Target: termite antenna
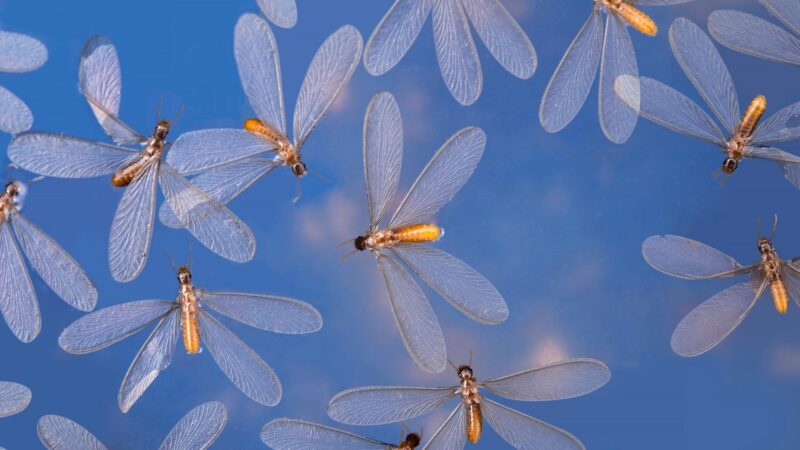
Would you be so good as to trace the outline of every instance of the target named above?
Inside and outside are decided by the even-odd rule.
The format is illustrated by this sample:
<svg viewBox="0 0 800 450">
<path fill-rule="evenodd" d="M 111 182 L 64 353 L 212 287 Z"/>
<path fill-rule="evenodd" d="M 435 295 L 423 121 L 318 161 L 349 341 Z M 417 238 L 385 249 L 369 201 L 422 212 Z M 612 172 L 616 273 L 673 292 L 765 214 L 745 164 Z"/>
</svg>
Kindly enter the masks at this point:
<svg viewBox="0 0 800 450">
<path fill-rule="evenodd" d="M 35 177 L 27 182 L 26 184 L 30 186 L 31 185 L 39 182 L 45 179 L 46 177 L 42 175 Z"/>
<path fill-rule="evenodd" d="M 448 358 L 447 361 L 450 366 L 457 372 L 458 372 L 458 366 L 456 365 Z"/>
<path fill-rule="evenodd" d="M 165 250 L 165 253 L 175 274 L 177 275 L 179 271 L 179 268 L 171 254 L 169 250 L 167 250 L 169 249 Z"/>
<path fill-rule="evenodd" d="M 775 235 L 778 222 L 778 216 L 776 212 L 774 215 L 774 220 L 772 230 L 771 229 L 770 241 L 774 240 Z"/>
<path fill-rule="evenodd" d="M 757 216 L 756 219 L 756 225 L 757 237 L 761 239 L 762 235 L 760 232 L 760 217 Z"/>
<path fill-rule="evenodd" d="M 295 180 L 296 182 L 296 194 L 294 198 L 292 200 L 292 205 L 297 204 L 302 196 L 303 193 L 301 183 L 300 185 L 300 180 L 296 178 Z"/>
<path fill-rule="evenodd" d="M 19 168 L 15 163 L 11 162 L 6 166 L 5 177 L 5 181 L 9 183 L 11 175 L 11 170 L 13 169 L 17 169 Z"/>
<path fill-rule="evenodd" d="M 343 241 L 336 245 L 336 248 L 340 248 L 346 245 L 351 244 L 355 242 L 355 239 L 348 239 L 350 240 Z"/>
<path fill-rule="evenodd" d="M 327 184 L 332 184 L 332 180 L 329 178 L 316 171 L 309 169 L 306 170 L 311 174 L 315 176 Z"/>
<path fill-rule="evenodd" d="M 473 348 L 470 348 L 469 354 L 468 361 L 467 365 L 471 367 L 472 366 L 473 354 Z"/>
<path fill-rule="evenodd" d="M 160 121 L 162 116 L 161 115 L 164 98 L 165 97 L 161 96 L 157 104 L 156 113 L 156 122 Z"/>
<path fill-rule="evenodd" d="M 358 251 L 359 250 L 355 249 L 340 257 L 340 261 L 342 261 L 344 260 Z"/>
<path fill-rule="evenodd" d="M 192 266 L 192 257 L 193 255 L 192 248 L 191 244 L 188 244 L 188 263 L 187 267 L 191 272 Z"/>
<path fill-rule="evenodd" d="M 182 102 L 179 107 L 170 124 L 172 126 L 174 126 L 178 121 L 181 117 L 185 109 L 185 106 Z"/>
</svg>

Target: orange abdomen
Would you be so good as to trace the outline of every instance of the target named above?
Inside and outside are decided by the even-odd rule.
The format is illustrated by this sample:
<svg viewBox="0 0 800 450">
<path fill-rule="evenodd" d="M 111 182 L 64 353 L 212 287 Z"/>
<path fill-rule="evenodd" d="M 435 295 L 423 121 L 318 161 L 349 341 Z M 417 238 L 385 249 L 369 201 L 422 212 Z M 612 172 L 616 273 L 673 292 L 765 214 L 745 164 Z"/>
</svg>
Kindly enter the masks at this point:
<svg viewBox="0 0 800 450">
<path fill-rule="evenodd" d="M 740 135 L 746 137 L 750 136 L 764 113 L 766 108 L 766 98 L 762 95 L 757 95 L 750 103 L 743 114 L 739 130 Z"/>
<path fill-rule="evenodd" d="M 128 186 L 142 169 L 144 165 L 145 159 L 141 158 L 130 164 L 119 169 L 112 174 L 112 184 L 116 187 L 123 187 Z"/>
<path fill-rule="evenodd" d="M 278 130 L 269 124 L 263 122 L 259 119 L 255 118 L 250 118 L 244 121 L 244 129 L 249 132 L 275 143 L 279 143 L 285 141 L 287 144 L 289 139 Z"/>
<path fill-rule="evenodd" d="M 417 224 L 399 228 L 393 230 L 393 231 L 397 240 L 406 243 L 418 243 L 431 242 L 437 240 L 443 233 L 442 229 L 435 225 L 429 224 Z"/>
<path fill-rule="evenodd" d="M 787 290 L 785 285 L 782 280 L 776 279 L 770 283 L 770 288 L 776 310 L 780 313 L 783 314 L 787 312 L 789 303 L 788 298 L 789 298 Z"/>
<path fill-rule="evenodd" d="M 615 5 L 614 6 L 614 11 L 625 21 L 632 27 L 643 34 L 650 36 L 654 36 L 657 32 L 657 27 L 654 21 L 646 14 L 631 4 L 622 1 Z"/>
<path fill-rule="evenodd" d="M 468 440 L 474 444 L 477 443 L 481 435 L 482 429 L 482 413 L 479 403 L 471 402 L 465 406 L 466 410 L 466 432 Z"/>
<path fill-rule="evenodd" d="M 181 322 L 183 334 L 183 339 L 185 348 L 188 353 L 196 353 L 200 351 L 200 335 L 199 324 L 197 318 L 197 314 L 194 308 L 188 308 L 184 307 L 181 311 Z"/>
</svg>

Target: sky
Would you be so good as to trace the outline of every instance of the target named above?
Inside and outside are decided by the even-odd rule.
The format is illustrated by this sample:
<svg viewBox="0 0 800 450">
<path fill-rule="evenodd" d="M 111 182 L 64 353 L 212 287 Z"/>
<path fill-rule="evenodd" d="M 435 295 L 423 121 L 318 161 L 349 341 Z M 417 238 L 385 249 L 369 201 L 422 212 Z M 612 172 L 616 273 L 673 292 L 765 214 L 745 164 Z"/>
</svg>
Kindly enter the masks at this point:
<svg viewBox="0 0 800 450">
<path fill-rule="evenodd" d="M 306 164 L 332 182 L 308 175 L 303 181 L 303 198 L 294 206 L 295 182 L 288 170 L 276 170 L 231 203 L 229 207 L 253 229 L 258 245 L 255 258 L 247 264 L 228 262 L 206 250 L 187 233 L 156 225 L 150 257 L 141 277 L 127 284 L 115 283 L 107 266 L 107 236 L 121 191 L 102 178 L 82 180 L 47 179 L 31 187 L 23 212 L 77 258 L 99 289 L 98 308 L 139 299 L 175 299 L 178 286 L 167 255 L 186 263 L 191 245 L 194 283 L 202 288 L 284 295 L 308 301 L 320 310 L 326 323 L 319 333 L 301 336 L 278 335 L 224 320 L 227 326 L 272 366 L 282 381 L 285 396 L 277 407 L 262 407 L 238 392 L 205 351 L 197 357 L 177 350 L 172 362 L 126 416 L 118 411 L 116 396 L 122 376 L 148 333 L 143 331 L 98 353 L 70 356 L 57 347 L 58 334 L 82 314 L 63 303 L 33 274 L 44 325 L 36 341 L 25 345 L 0 325 L 0 380 L 21 382 L 31 388 L 34 400 L 23 413 L 0 420 L 0 445 L 11 450 L 39 448 L 35 423 L 44 414 L 61 414 L 81 424 L 112 449 L 155 448 L 183 415 L 199 403 L 218 399 L 227 406 L 230 422 L 213 448 L 261 448 L 259 429 L 277 417 L 296 417 L 336 426 L 324 413 L 328 400 L 342 389 L 370 385 L 446 386 L 458 382 L 453 370 L 434 375 L 416 368 L 401 342 L 372 256 L 361 253 L 340 261 L 346 250 L 335 245 L 362 233 L 368 225 L 361 163 L 363 114 L 372 95 L 388 89 L 397 98 L 404 123 L 405 148 L 400 191 L 404 192 L 434 152 L 454 132 L 466 126 L 481 126 L 488 138 L 483 159 L 465 187 L 435 218 L 447 232 L 437 246 L 468 262 L 494 283 L 509 305 L 510 319 L 492 327 L 470 321 L 425 287 L 445 333 L 450 359 L 462 363 L 474 349 L 473 367 L 478 378 L 495 377 L 564 358 L 587 357 L 603 360 L 612 370 L 612 380 L 600 390 L 579 399 L 542 403 L 502 402 L 569 431 L 593 449 L 794 449 L 800 447 L 800 344 L 797 304 L 779 317 L 766 295 L 734 333 L 710 353 L 688 360 L 673 353 L 668 342 L 683 315 L 733 281 L 684 281 L 655 272 L 641 257 L 641 241 L 654 234 L 680 234 L 712 245 L 745 264 L 757 261 L 755 222 L 781 217 L 774 246 L 784 259 L 800 255 L 800 195 L 774 164 L 747 160 L 723 186 L 713 175 L 724 157 L 716 148 L 642 120 L 628 143 L 618 146 L 605 139 L 598 123 L 596 85 L 573 124 L 556 134 L 545 133 L 537 120 L 540 97 L 558 61 L 591 10 L 590 0 L 502 0 L 533 41 L 540 61 L 533 78 L 521 81 L 504 71 L 478 43 L 485 81 L 482 96 L 472 107 L 462 107 L 451 97 L 438 73 L 430 19 L 406 57 L 388 74 L 374 78 L 361 67 L 302 149 Z M 152 130 L 160 98 L 167 118 L 185 106 L 170 138 L 194 129 L 237 126 L 252 113 L 240 85 L 232 52 L 234 26 L 240 14 L 259 11 L 254 0 L 203 1 L 0 0 L 0 28 L 36 36 L 47 45 L 50 56 L 45 66 L 29 74 L 0 74 L 0 83 L 25 100 L 35 116 L 34 130 L 61 132 L 97 141 L 106 139 L 77 88 L 79 51 L 85 41 L 94 34 L 107 34 L 117 45 L 123 73 L 122 119 L 142 133 Z M 298 0 L 298 24 L 290 30 L 273 27 L 279 49 L 288 118 L 308 64 L 322 40 L 344 24 L 353 24 L 366 40 L 390 5 L 390 0 Z M 633 34 L 641 74 L 661 80 L 703 104 L 671 54 L 666 32 L 672 20 L 681 15 L 703 26 L 710 11 L 727 6 L 769 18 L 756 1 L 700 0 L 686 5 L 647 9 L 662 30 L 655 38 Z M 718 46 L 737 86 L 742 106 L 759 93 L 768 97 L 768 114 L 800 99 L 799 68 L 756 59 Z M 407 425 L 430 437 L 450 408 L 442 408 Z M 340 427 L 393 443 L 401 433 L 398 425 L 361 428 Z M 499 436 L 488 430 L 475 448 L 507 448 Z M 783 150 L 800 152 L 798 143 L 785 143 Z M 15 172 L 24 181 L 34 175 Z"/>
</svg>

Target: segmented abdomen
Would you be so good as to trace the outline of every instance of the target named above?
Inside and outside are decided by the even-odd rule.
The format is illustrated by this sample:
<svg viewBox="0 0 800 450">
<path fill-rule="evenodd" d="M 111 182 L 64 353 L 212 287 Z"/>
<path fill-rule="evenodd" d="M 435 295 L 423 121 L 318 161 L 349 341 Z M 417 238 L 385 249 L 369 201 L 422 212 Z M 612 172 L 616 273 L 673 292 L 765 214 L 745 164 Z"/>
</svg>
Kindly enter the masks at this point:
<svg viewBox="0 0 800 450">
<path fill-rule="evenodd" d="M 435 241 L 442 235 L 442 229 L 435 225 L 429 224 L 415 224 L 393 230 L 396 239 L 401 242 L 410 243 L 421 243 Z"/>
</svg>

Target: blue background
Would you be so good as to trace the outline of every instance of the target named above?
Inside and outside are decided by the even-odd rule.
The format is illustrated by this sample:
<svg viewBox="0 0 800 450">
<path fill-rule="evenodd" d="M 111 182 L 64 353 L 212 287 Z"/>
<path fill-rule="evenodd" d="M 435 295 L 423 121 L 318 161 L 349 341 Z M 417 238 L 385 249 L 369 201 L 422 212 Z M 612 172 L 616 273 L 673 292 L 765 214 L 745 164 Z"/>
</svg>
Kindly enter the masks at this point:
<svg viewBox="0 0 800 450">
<path fill-rule="evenodd" d="M 755 220 L 780 215 L 776 246 L 783 258 L 800 255 L 800 194 L 784 179 L 777 165 L 747 160 L 723 187 L 712 175 L 724 157 L 715 148 L 642 120 L 629 143 L 617 146 L 604 139 L 597 121 L 596 86 L 575 122 L 558 134 L 544 133 L 537 119 L 540 96 L 559 59 L 590 12 L 590 0 L 539 1 L 503 0 L 538 49 L 539 67 L 532 80 L 519 80 L 506 73 L 478 43 L 485 79 L 482 97 L 471 107 L 460 107 L 448 94 L 436 65 L 430 19 L 406 58 L 388 75 L 372 78 L 360 65 L 347 88 L 303 148 L 307 164 L 334 182 L 306 177 L 302 201 L 292 206 L 295 183 L 286 169 L 271 174 L 229 205 L 257 235 L 258 247 L 254 261 L 240 266 L 211 254 L 186 233 L 156 225 L 150 258 L 142 276 L 129 284 L 114 283 L 107 268 L 106 243 L 114 209 L 122 193 L 105 179 L 44 181 L 32 187 L 24 213 L 70 251 L 98 285 L 100 307 L 143 298 L 175 298 L 177 285 L 165 251 L 184 263 L 191 243 L 195 284 L 210 290 L 235 290 L 286 295 L 312 302 L 325 317 L 324 330 L 308 336 L 283 336 L 225 322 L 275 369 L 284 385 L 284 400 L 274 409 L 258 405 L 234 389 L 206 352 L 194 357 L 177 350 L 173 362 L 125 417 L 119 412 L 115 398 L 122 376 L 148 332 L 142 332 L 100 352 L 70 357 L 56 345 L 59 332 L 82 314 L 64 304 L 34 275 L 43 317 L 43 331 L 31 345 L 18 342 L 5 326 L 0 326 L 0 379 L 22 382 L 33 390 L 33 403 L 21 414 L 0 420 L 0 444 L 10 449 L 40 448 L 34 426 L 42 414 L 61 414 L 79 422 L 112 449 L 155 448 L 181 416 L 203 401 L 222 400 L 229 410 L 229 422 L 215 448 L 260 448 L 260 426 L 277 417 L 291 416 L 329 423 L 324 411 L 331 396 L 348 387 L 384 384 L 451 385 L 457 380 L 451 370 L 432 376 L 415 367 L 402 346 L 372 257 L 361 253 L 342 261 L 335 245 L 364 231 L 368 222 L 361 167 L 361 132 L 365 108 L 373 94 L 387 89 L 397 97 L 406 127 L 401 191 L 405 190 L 439 145 L 457 129 L 476 124 L 489 135 L 485 156 L 469 182 L 437 218 L 448 233 L 438 245 L 476 267 L 502 291 L 512 312 L 507 322 L 495 327 L 476 324 L 427 291 L 445 331 L 450 358 L 461 363 L 474 348 L 476 376 L 484 379 L 567 357 L 593 357 L 605 361 L 614 373 L 610 384 L 593 394 L 574 400 L 538 404 L 508 401 L 508 405 L 569 430 L 593 449 L 800 449 L 800 342 L 796 304 L 786 316 L 778 316 L 766 295 L 743 324 L 715 350 L 688 360 L 673 354 L 668 341 L 678 321 L 696 305 L 732 281 L 691 282 L 668 277 L 650 268 L 641 258 L 640 244 L 648 236 L 661 233 L 681 234 L 708 243 L 747 263 L 757 260 Z M 107 34 L 116 42 L 123 70 L 122 118 L 141 132 L 151 131 L 160 97 L 165 98 L 164 115 L 170 117 L 182 103 L 186 109 L 172 133 L 211 127 L 236 127 L 252 113 L 240 86 L 232 51 L 233 27 L 240 14 L 259 11 L 254 0 L 0 1 L 1 28 L 34 35 L 47 45 L 51 58 L 41 70 L 26 74 L 0 74 L 0 82 L 24 99 L 35 113 L 35 129 L 106 140 L 76 86 L 79 50 L 90 35 Z M 390 0 L 298 0 L 299 24 L 289 31 L 273 27 L 279 46 L 288 118 L 309 61 L 324 38 L 346 22 L 355 25 L 366 39 L 388 8 Z M 686 5 L 648 9 L 662 29 L 655 38 L 633 35 L 641 73 L 663 81 L 701 102 L 672 56 L 665 33 L 674 17 L 685 16 L 704 26 L 707 14 L 723 5 L 769 17 L 755 1 L 701 0 Z M 799 69 L 744 56 L 719 47 L 739 90 L 742 106 L 758 93 L 769 98 L 768 114 L 800 98 Z M 449 407 L 408 424 L 431 436 Z M 399 438 L 398 425 L 356 430 L 389 442 Z M 489 430 L 478 448 L 504 448 L 506 444 Z M 795 142 L 783 148 L 799 152 Z"/>
</svg>

